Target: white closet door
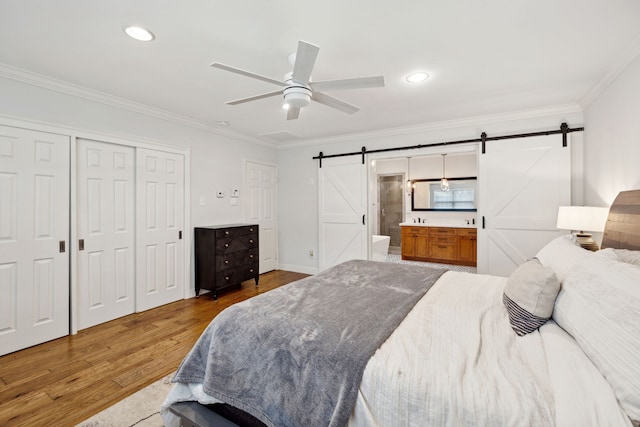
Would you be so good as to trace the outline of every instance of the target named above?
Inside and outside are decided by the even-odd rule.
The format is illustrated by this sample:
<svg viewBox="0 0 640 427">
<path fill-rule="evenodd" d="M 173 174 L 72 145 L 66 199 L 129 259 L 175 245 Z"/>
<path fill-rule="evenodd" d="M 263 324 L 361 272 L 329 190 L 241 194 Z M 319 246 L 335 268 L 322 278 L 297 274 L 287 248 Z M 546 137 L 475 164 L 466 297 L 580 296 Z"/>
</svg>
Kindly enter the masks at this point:
<svg viewBox="0 0 640 427">
<path fill-rule="evenodd" d="M 69 334 L 69 258 L 68 253 L 69 221 L 69 184 L 70 146 L 69 137 L 1 126 L 0 128 L 0 356 Z"/>
<path fill-rule="evenodd" d="M 367 243 L 366 212 L 366 166 L 362 164 L 361 157 L 356 156 L 322 160 L 322 167 L 318 169 L 319 201 L 319 271 L 323 270 L 339 263 L 353 259 L 367 259 L 368 247 Z"/>
<path fill-rule="evenodd" d="M 135 309 L 135 203 L 134 199 L 135 179 L 135 148 L 107 143 L 85 140 L 77 140 L 77 196 L 79 249 L 77 258 L 78 302 L 78 329 L 82 329 L 133 313 Z"/>
<path fill-rule="evenodd" d="M 571 170 L 569 146 L 563 148 L 561 134 L 517 139 L 487 142 L 485 154 L 479 154 L 479 182 L 478 273 L 508 276 L 516 267 L 535 255 L 545 244 L 562 233 L 556 229 L 557 207 L 571 204 Z"/>
<path fill-rule="evenodd" d="M 137 159 L 136 175 L 137 189 L 136 199 L 137 219 L 137 250 L 136 311 L 142 311 L 181 299 L 184 295 L 184 286 L 183 275 L 184 267 L 182 238 L 184 219 L 184 156 L 160 151 L 139 148 L 136 153 Z"/>
<path fill-rule="evenodd" d="M 249 202 L 247 206 L 246 220 L 250 223 L 259 224 L 259 274 L 277 269 L 277 245 L 276 188 L 276 166 L 246 162 L 246 186 Z"/>
</svg>

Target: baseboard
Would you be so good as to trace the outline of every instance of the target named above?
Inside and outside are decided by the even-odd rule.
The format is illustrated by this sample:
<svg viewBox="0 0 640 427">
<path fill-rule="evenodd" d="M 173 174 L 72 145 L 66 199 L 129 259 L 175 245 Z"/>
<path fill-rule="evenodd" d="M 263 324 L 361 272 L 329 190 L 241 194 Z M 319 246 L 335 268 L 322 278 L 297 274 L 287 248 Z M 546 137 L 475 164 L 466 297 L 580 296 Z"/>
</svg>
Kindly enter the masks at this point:
<svg viewBox="0 0 640 427">
<path fill-rule="evenodd" d="M 318 272 L 317 268 L 308 267 L 288 264 L 278 264 L 278 269 L 281 270 L 289 271 L 306 274 L 314 275 L 318 273 Z"/>
</svg>

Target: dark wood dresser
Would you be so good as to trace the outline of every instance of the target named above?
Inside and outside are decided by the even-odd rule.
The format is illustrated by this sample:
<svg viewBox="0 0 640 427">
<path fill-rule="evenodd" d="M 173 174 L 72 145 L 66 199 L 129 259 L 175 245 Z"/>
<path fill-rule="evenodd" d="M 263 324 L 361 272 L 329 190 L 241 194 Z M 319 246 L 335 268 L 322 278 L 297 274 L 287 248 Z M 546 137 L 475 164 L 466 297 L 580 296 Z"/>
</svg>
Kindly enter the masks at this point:
<svg viewBox="0 0 640 427">
<path fill-rule="evenodd" d="M 253 278 L 257 287 L 259 278 L 258 225 L 250 224 L 230 224 L 195 228 L 195 292 L 198 297 L 200 289 L 206 289 L 212 291 L 214 299 L 217 299 L 218 291 L 233 286 L 238 285 L 242 282 Z"/>
</svg>

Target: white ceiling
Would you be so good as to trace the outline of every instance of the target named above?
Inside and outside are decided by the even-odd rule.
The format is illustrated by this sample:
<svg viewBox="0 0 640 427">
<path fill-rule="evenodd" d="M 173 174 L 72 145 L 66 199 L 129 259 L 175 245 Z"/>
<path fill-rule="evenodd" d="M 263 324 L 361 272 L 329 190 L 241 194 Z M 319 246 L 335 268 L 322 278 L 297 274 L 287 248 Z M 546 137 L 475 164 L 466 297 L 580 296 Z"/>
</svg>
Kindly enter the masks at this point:
<svg viewBox="0 0 640 427">
<path fill-rule="evenodd" d="M 0 0 L 0 65 L 18 68 L 175 114 L 215 129 L 218 121 L 230 122 L 226 131 L 277 145 L 399 127 L 408 127 L 463 118 L 579 105 L 638 49 L 640 37 L 640 0 L 385 0 L 329 0 L 314 2 L 299 0 L 250 1 L 176 0 Z M 380 75 L 385 77 L 385 88 L 333 91 L 327 93 L 362 108 L 353 116 L 314 102 L 301 111 L 299 120 L 287 121 L 280 96 L 235 106 L 225 105 L 227 101 L 277 90 L 277 86 L 209 67 L 211 62 L 220 62 L 277 79 L 292 69 L 286 57 L 295 51 L 300 38 L 321 47 L 312 76 L 315 81 Z M 154 31 L 157 39 L 147 44 L 125 36 L 123 27 L 134 23 Z M 404 81 L 405 74 L 420 69 L 432 74 L 428 82 L 412 85 Z M 268 135 L 284 132 L 282 140 Z"/>
</svg>

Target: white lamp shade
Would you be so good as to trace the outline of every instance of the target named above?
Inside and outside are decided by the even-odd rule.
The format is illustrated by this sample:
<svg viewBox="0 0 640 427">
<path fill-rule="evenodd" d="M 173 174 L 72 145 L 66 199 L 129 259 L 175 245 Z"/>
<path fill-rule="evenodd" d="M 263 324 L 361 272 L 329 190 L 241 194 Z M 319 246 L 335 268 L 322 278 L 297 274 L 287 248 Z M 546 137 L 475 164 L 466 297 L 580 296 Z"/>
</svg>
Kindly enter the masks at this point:
<svg viewBox="0 0 640 427">
<path fill-rule="evenodd" d="M 557 224 L 557 229 L 585 231 L 600 232 L 604 231 L 605 226 L 609 210 L 609 208 L 603 207 L 573 206 L 560 206 L 558 211 Z"/>
</svg>

